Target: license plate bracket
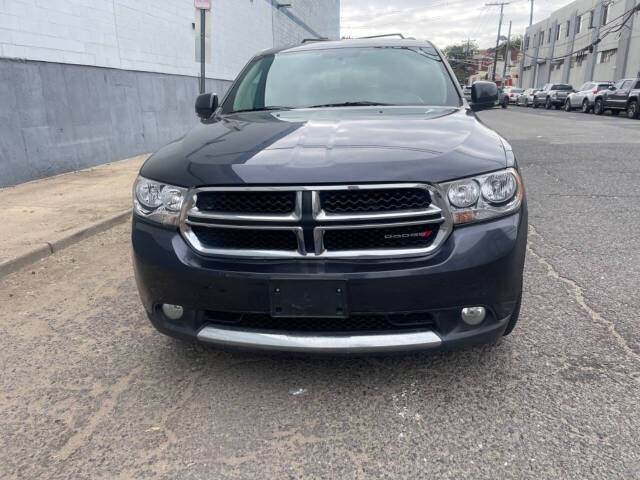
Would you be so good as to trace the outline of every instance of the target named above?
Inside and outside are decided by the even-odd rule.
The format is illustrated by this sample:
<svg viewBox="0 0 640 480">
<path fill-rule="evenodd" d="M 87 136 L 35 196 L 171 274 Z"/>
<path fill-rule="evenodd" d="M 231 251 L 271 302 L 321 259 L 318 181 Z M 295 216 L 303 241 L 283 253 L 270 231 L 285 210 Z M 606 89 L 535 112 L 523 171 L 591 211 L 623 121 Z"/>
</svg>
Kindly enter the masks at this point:
<svg viewBox="0 0 640 480">
<path fill-rule="evenodd" d="M 287 279 L 269 281 L 271 308 L 271 316 L 290 318 L 297 317 L 340 318 L 346 318 L 348 314 L 348 304 L 346 288 L 346 282 L 338 280 L 295 280 Z"/>
</svg>

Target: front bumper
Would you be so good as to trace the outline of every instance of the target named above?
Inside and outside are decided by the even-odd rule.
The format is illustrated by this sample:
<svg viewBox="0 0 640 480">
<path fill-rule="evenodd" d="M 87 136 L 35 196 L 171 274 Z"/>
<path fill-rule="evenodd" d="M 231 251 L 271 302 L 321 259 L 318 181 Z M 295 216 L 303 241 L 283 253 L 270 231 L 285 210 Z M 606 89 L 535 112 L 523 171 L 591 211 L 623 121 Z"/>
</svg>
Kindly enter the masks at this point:
<svg viewBox="0 0 640 480">
<path fill-rule="evenodd" d="M 177 231 L 165 229 L 134 216 L 132 231 L 134 269 L 141 299 L 151 321 L 160 332 L 182 339 L 242 348 L 330 353 L 348 353 L 445 348 L 488 342 L 501 336 L 507 326 L 521 293 L 527 230 L 526 203 L 519 213 L 492 221 L 456 228 L 434 256 L 427 259 L 404 259 L 380 261 L 297 260 L 241 261 L 203 257 L 192 250 Z M 271 311 L 269 282 L 277 279 L 314 280 L 339 280 L 345 282 L 350 315 L 425 313 L 437 319 L 431 327 L 378 332 L 325 333 L 246 329 L 212 322 L 209 311 L 268 315 Z M 479 326 L 471 327 L 460 320 L 459 313 L 464 306 L 485 306 L 488 316 Z M 160 304 L 182 305 L 185 312 L 181 320 L 171 320 L 162 313 Z"/>
</svg>

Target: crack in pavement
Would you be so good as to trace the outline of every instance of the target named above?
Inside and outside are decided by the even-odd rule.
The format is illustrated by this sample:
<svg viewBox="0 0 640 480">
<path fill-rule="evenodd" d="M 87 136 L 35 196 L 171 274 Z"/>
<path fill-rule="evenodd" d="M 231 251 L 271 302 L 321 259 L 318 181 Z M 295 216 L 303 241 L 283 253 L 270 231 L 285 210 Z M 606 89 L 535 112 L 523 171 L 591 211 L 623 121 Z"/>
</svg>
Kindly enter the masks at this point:
<svg viewBox="0 0 640 480">
<path fill-rule="evenodd" d="M 110 394 L 107 398 L 103 400 L 99 408 L 91 417 L 87 425 L 74 433 L 52 458 L 60 465 L 72 455 L 77 450 L 86 444 L 89 437 L 94 433 L 100 422 L 110 414 L 116 406 L 118 397 L 125 391 L 132 381 L 142 368 L 142 366 L 138 366 L 130 371 L 127 375 L 122 377 L 110 388 Z"/>
<path fill-rule="evenodd" d="M 598 312 L 589 306 L 585 300 L 583 289 L 577 282 L 568 277 L 561 275 L 551 263 L 544 257 L 533 249 L 529 241 L 527 244 L 527 252 L 533 256 L 537 261 L 547 269 L 547 275 L 565 284 L 569 292 L 573 294 L 573 298 L 577 303 L 589 316 L 593 320 L 606 327 L 618 344 L 624 351 L 627 355 L 637 361 L 640 361 L 640 355 L 631 348 L 624 337 L 617 331 L 616 326 L 614 322 L 605 318 Z M 529 224 L 529 233 L 540 238 L 544 243 L 546 241 L 533 225 Z"/>
</svg>

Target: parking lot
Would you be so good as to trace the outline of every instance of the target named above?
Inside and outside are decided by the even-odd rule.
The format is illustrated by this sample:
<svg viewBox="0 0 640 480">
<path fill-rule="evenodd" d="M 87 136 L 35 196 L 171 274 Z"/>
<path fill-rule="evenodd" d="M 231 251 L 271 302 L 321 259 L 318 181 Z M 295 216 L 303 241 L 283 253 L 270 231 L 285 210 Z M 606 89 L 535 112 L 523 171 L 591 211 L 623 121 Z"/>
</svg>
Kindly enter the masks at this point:
<svg viewBox="0 0 640 480">
<path fill-rule="evenodd" d="M 512 334 L 495 345 L 449 353 L 348 358 L 330 358 L 227 352 L 185 344 L 158 334 L 147 321 L 137 295 L 130 262 L 129 227 L 126 223 L 90 238 L 0 280 L 0 355 L 2 395 L 0 406 L 0 478 L 104 479 L 153 478 L 173 479 L 324 478 L 507 478 L 528 479 L 640 478 L 640 340 L 638 325 L 640 278 L 640 121 L 513 106 L 479 113 L 482 120 L 510 140 L 523 171 L 529 201 L 530 227 L 523 304 L 519 325 Z"/>
</svg>

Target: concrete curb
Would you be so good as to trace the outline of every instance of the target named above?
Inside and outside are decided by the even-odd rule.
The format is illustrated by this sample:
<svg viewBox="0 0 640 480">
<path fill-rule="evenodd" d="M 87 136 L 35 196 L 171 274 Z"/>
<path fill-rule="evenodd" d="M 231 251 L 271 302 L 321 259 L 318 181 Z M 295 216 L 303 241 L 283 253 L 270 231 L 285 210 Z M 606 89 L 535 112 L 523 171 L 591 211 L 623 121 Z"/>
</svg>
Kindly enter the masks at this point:
<svg viewBox="0 0 640 480">
<path fill-rule="evenodd" d="M 40 245 L 32 247 L 16 256 L 0 263 L 0 278 L 16 271 L 37 261 L 47 257 L 84 239 L 105 231 L 120 223 L 130 218 L 132 212 L 131 208 L 127 210 L 110 216 L 85 226 L 65 232 Z"/>
</svg>

